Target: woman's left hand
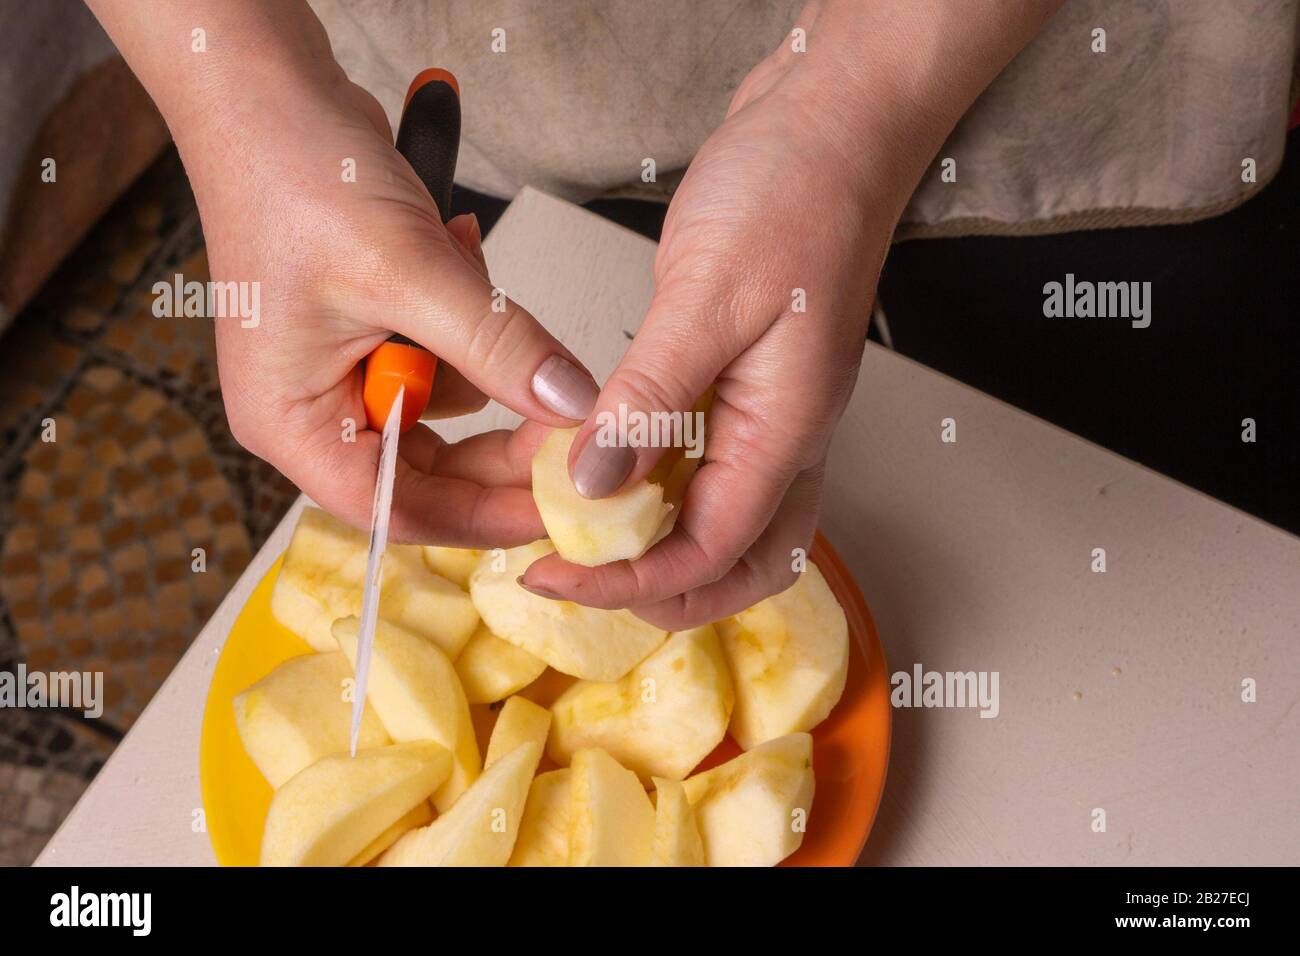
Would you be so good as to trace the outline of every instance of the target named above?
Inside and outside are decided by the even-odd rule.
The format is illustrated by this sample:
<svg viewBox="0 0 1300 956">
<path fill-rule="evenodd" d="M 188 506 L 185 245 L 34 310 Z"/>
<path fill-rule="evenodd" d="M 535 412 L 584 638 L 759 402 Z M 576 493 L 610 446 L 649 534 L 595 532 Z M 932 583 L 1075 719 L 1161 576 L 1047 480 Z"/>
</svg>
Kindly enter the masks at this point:
<svg viewBox="0 0 1300 956">
<path fill-rule="evenodd" d="M 680 629 L 735 613 L 794 582 L 793 549 L 809 548 L 818 520 L 828 442 L 855 384 L 879 269 L 910 186 L 893 190 L 875 159 L 888 144 L 855 145 L 842 122 L 837 95 L 799 74 L 798 56 L 784 47 L 751 73 L 733 99 L 726 119 L 698 152 L 670 206 L 655 264 L 656 293 L 642 326 L 575 441 L 570 472 L 581 494 L 598 499 L 646 476 L 665 450 L 661 447 L 602 447 L 595 438 L 601 412 L 687 412 L 712 384 L 717 386 L 708 420 L 704 463 L 690 484 L 673 532 L 637 560 L 584 569 L 551 555 L 529 567 L 522 583 L 538 593 L 604 608 L 632 607 L 638 615 L 665 628 Z"/>
</svg>

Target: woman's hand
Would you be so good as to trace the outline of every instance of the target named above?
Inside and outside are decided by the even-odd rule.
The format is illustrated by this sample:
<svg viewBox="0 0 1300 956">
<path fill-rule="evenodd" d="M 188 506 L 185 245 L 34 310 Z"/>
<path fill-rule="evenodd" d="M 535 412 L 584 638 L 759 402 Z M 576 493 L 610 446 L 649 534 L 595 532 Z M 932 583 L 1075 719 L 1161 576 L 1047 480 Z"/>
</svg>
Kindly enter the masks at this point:
<svg viewBox="0 0 1300 956">
<path fill-rule="evenodd" d="M 496 312 L 473 217 L 461 217 L 444 227 L 424 186 L 392 146 L 383 112 L 367 94 L 346 82 L 327 103 L 311 104 L 312 117 L 272 117 L 250 136 L 246 162 L 231 164 L 232 156 L 195 155 L 192 142 L 182 144 L 199 199 L 213 278 L 261 281 L 261 317 L 258 327 L 217 319 L 218 364 L 230 425 L 239 443 L 276 466 L 326 509 L 363 528 L 369 522 L 380 436 L 365 429 L 360 363 L 392 330 L 426 346 L 441 359 L 428 413 L 440 418 L 481 408 L 487 393 L 528 418 L 559 426 L 581 418 L 587 407 L 546 407 L 532 379 L 562 361 L 592 397 L 596 390 L 575 359 L 524 310 L 510 303 Z M 527 452 L 494 480 L 461 467 L 462 478 L 451 479 L 438 470 L 437 438 L 422 426 L 403 437 L 394 498 L 393 539 L 483 546 L 519 544 L 544 534 L 527 488 Z M 521 445 L 500 435 L 496 445 L 474 444 L 503 455 Z M 341 181 L 343 158 L 356 160 L 356 183 Z"/>
<path fill-rule="evenodd" d="M 672 204 L 656 266 L 657 292 L 641 331 L 599 398 L 589 374 L 519 306 L 496 311 L 471 222 L 442 225 L 424 187 L 394 150 L 382 111 L 334 63 L 325 33 L 304 0 L 204 0 L 151 6 L 146 16 L 134 0 L 87 0 L 169 122 L 199 199 L 214 280 L 261 283 L 261 320 L 254 329 L 218 319 L 220 375 L 233 431 L 252 451 L 268 459 L 324 506 L 357 525 L 368 520 L 379 436 L 362 430 L 348 443 L 345 420 L 364 422 L 357 363 L 393 330 L 427 346 L 442 358 L 434 402 L 445 413 L 468 410 L 486 395 L 546 426 L 586 419 L 570 467 L 580 491 L 597 498 L 647 474 L 663 450 L 595 447 L 593 411 L 687 411 L 710 384 L 718 383 L 703 466 L 689 488 L 675 532 L 641 558 L 588 571 L 549 557 L 526 572 L 528 587 L 597 606 L 628 607 L 668 627 L 706 621 L 742 608 L 791 581 L 790 551 L 807 546 L 815 527 L 827 444 L 854 382 L 876 279 L 896 220 L 933 154 L 977 95 L 1050 16 L 1061 0 L 811 0 L 799 18 L 803 44 L 790 37 L 741 85 L 726 119 L 697 156 Z M 543 533 L 526 487 L 529 457 L 540 428 L 530 427 L 439 450 L 436 436 L 416 430 L 404 437 L 393 538 L 467 545 L 510 545 Z M 200 32 L 212 46 L 184 53 L 186 40 Z M 356 182 L 343 182 L 342 162 L 355 160 Z"/>
<path fill-rule="evenodd" d="M 973 100 L 1053 13 L 1061 0 L 811 0 L 799 16 L 797 30 L 740 85 L 725 120 L 697 154 L 670 206 L 655 267 L 656 293 L 643 325 L 576 440 L 569 466 L 576 485 L 587 497 L 603 497 L 650 472 L 662 448 L 600 448 L 592 438 L 602 411 L 685 412 L 716 381 L 716 392 L 705 442 L 705 462 L 688 488 L 674 532 L 639 559 L 586 570 L 551 555 L 530 567 L 522 579 L 533 590 L 599 607 L 628 607 L 662 627 L 680 629 L 739 611 L 794 581 L 793 550 L 808 547 L 817 524 L 828 443 L 855 383 L 880 266 L 904 207 L 934 155 Z"/>
<path fill-rule="evenodd" d="M 523 309 L 493 291 L 482 256 L 476 220 L 463 216 L 444 226 L 426 188 L 394 147 L 387 118 L 373 97 L 349 82 L 330 54 L 328 38 L 305 4 L 202 0 L 194 9 L 158 8 L 164 26 L 140 20 L 138 5 L 96 0 L 97 11 L 124 46 L 170 123 L 199 204 L 213 281 L 259 284 L 260 313 L 255 322 L 216 318 L 221 386 L 232 431 L 242 445 L 273 464 L 322 506 L 357 526 L 369 524 L 380 436 L 366 429 L 360 362 L 392 332 L 402 333 L 440 357 L 429 413 L 443 417 L 475 410 L 490 396 L 529 419 L 549 425 L 571 425 L 587 415 L 598 391 L 588 372 Z M 489 434 L 444 451 L 432 431 L 418 426 L 402 438 L 394 498 L 393 539 L 470 546 L 518 545 L 545 534 L 528 491 L 531 432 Z M 211 48 L 191 56 L 172 52 L 194 22 L 207 28 Z"/>
<path fill-rule="evenodd" d="M 595 412 L 685 412 L 715 382 L 716 390 L 707 424 L 704 462 L 689 486 L 673 533 L 639 559 L 587 570 L 552 555 L 534 564 L 523 577 L 528 588 L 599 607 L 629 607 L 658 625 L 675 630 L 734 613 L 794 582 L 794 549 L 808 549 L 817 524 L 828 444 L 855 383 L 879 269 L 907 193 L 872 174 L 872 148 L 856 148 L 836 126 L 835 98 L 808 96 L 796 55 L 784 47 L 756 69 L 738 89 L 725 120 L 698 152 L 670 206 L 655 266 L 656 293 L 643 325 L 599 397 Z M 586 497 L 603 497 L 649 473 L 664 449 L 604 447 L 596 442 L 597 421 L 592 415 L 575 441 L 570 473 Z"/>
</svg>

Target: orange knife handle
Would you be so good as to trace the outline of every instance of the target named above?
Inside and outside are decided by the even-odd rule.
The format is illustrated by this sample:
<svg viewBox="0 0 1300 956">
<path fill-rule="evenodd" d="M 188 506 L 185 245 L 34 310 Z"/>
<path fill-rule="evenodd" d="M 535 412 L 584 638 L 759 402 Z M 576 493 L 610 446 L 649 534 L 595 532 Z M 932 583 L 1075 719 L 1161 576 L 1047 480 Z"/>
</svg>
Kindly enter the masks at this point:
<svg viewBox="0 0 1300 956">
<path fill-rule="evenodd" d="M 400 430 L 404 433 L 415 425 L 428 403 L 437 367 L 437 359 L 432 352 L 399 336 L 395 336 L 374 350 L 367 358 L 364 371 L 363 400 L 369 427 L 376 431 L 382 431 L 399 389 L 405 387 Z"/>
<path fill-rule="evenodd" d="M 450 218 L 451 195 L 460 138 L 459 83 L 449 71 L 434 68 L 424 70 L 415 77 L 408 90 L 395 146 L 411 165 L 432 197 L 444 223 Z M 405 432 L 415 425 L 428 403 L 436 371 L 437 358 L 417 343 L 395 334 L 370 354 L 365 363 L 363 386 L 363 400 L 369 427 L 377 432 L 382 430 L 399 387 L 406 386 L 400 431 Z"/>
</svg>

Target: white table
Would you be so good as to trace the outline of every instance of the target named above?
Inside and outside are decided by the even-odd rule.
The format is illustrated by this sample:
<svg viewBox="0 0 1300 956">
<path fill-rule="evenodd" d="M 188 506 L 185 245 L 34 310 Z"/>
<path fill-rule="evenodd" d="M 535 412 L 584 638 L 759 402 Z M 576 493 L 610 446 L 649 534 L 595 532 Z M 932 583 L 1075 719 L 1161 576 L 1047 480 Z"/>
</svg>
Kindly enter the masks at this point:
<svg viewBox="0 0 1300 956">
<path fill-rule="evenodd" d="M 863 861 L 884 864 L 1296 864 L 1300 855 L 1300 540 L 881 348 L 868 345 L 857 389 L 834 443 L 823 525 L 861 584 L 883 639 L 890 670 L 999 671 L 1000 716 L 986 720 L 970 709 L 898 709 L 885 799 Z M 262 549 L 40 857 L 38 864 L 212 864 L 208 839 L 191 825 L 199 799 L 197 750 L 206 688 L 229 625 L 253 587 L 286 544 L 300 501 Z M 494 279 L 603 376 L 614 367 L 651 296 L 653 243 L 558 200 L 527 189 L 514 202 L 485 244 Z M 512 422 L 510 413 L 494 407 L 443 431 L 452 438 Z M 957 420 L 957 443 L 940 442 L 940 421 Z M 1241 701 L 1242 679 L 1257 681 L 1258 702 Z M 1094 547 L 1106 550 L 1107 572 L 1090 571 Z M 1092 831 L 1095 807 L 1106 810 L 1106 833 Z"/>
</svg>

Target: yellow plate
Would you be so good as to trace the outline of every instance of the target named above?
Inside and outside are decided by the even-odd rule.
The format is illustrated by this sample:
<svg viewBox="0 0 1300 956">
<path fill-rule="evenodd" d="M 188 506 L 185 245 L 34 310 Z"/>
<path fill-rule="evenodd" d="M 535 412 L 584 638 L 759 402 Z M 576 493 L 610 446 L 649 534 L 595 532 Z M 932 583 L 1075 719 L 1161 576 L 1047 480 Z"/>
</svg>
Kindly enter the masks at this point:
<svg viewBox="0 0 1300 956">
<path fill-rule="evenodd" d="M 883 651 L 869 611 L 851 574 L 820 532 L 810 554 L 845 611 L 850 633 L 849 672 L 844 694 L 830 716 L 813 731 L 816 801 L 802 847 L 782 865 L 801 866 L 851 866 L 856 862 L 873 823 L 887 773 L 891 725 L 888 676 Z M 273 791 L 244 750 L 234 721 L 233 698 L 287 659 L 315 651 L 273 618 L 269 599 L 283 559 L 278 560 L 266 573 L 234 622 L 215 669 L 206 702 L 200 744 L 200 783 L 207 830 L 218 864 L 225 866 L 255 866 L 259 863 L 261 836 Z M 700 765 L 703 770 L 738 754 L 738 749 L 729 737 Z"/>
<path fill-rule="evenodd" d="M 231 629 L 214 672 L 205 707 L 200 746 L 200 786 L 207 830 L 217 861 L 222 866 L 258 866 L 262 829 L 274 792 L 243 749 L 234 719 L 233 698 L 268 674 L 277 665 L 290 658 L 314 652 L 310 646 L 278 622 L 271 613 L 271 593 L 283 559 L 275 562 L 255 589 Z"/>
</svg>

